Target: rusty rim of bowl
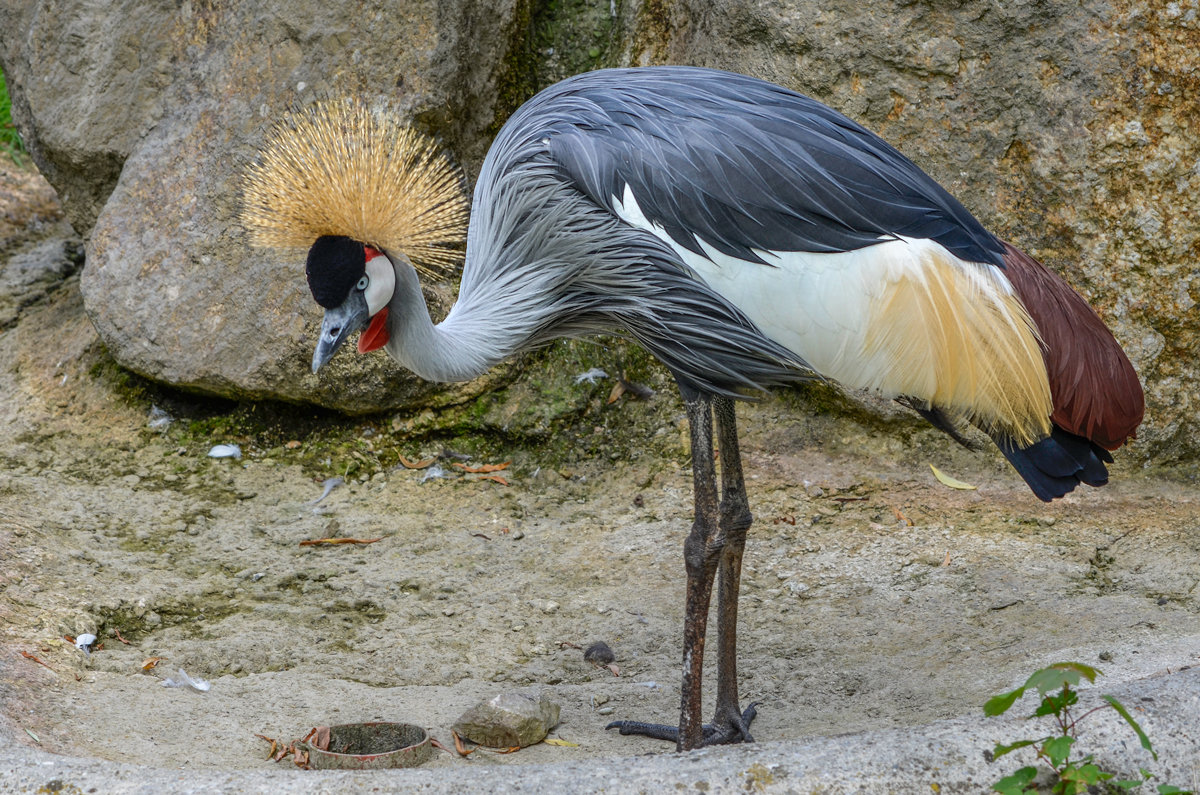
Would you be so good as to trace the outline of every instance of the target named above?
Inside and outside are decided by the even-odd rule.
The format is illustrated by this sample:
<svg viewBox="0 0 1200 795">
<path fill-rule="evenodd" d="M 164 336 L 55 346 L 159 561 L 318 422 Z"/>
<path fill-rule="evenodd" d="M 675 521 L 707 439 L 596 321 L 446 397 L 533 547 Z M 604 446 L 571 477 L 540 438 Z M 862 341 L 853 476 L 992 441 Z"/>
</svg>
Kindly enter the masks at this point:
<svg viewBox="0 0 1200 795">
<path fill-rule="evenodd" d="M 354 770 L 417 767 L 432 758 L 434 751 L 428 730 L 414 724 L 385 722 L 365 722 L 331 726 L 329 750 L 319 749 L 308 743 L 297 743 L 309 752 L 309 766 L 314 769 L 341 769 Z"/>
</svg>

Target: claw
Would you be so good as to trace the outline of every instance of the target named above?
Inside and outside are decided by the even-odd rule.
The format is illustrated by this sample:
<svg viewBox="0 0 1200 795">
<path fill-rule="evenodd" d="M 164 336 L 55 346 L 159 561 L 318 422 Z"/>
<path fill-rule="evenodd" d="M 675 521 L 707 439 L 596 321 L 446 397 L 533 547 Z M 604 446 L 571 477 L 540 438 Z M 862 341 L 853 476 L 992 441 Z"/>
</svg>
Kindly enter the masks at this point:
<svg viewBox="0 0 1200 795">
<path fill-rule="evenodd" d="M 721 723 L 706 724 L 702 727 L 703 737 L 700 747 L 747 742 L 754 742 L 749 730 L 749 726 L 756 716 L 758 702 L 753 702 L 737 718 Z M 679 728 L 674 726 L 633 721 L 622 720 L 609 723 L 605 728 L 618 730 L 621 735 L 638 735 L 671 742 L 677 742 L 679 735 Z"/>
</svg>

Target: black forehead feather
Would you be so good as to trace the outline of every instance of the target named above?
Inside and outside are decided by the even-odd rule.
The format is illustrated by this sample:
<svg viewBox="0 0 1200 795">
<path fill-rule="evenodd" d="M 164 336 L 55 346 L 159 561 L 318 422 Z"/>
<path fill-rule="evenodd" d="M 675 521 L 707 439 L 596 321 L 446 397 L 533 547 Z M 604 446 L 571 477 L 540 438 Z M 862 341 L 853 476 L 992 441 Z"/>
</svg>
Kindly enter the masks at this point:
<svg viewBox="0 0 1200 795">
<path fill-rule="evenodd" d="M 365 253 L 363 244 L 346 236 L 322 236 L 315 241 L 308 253 L 306 265 L 306 275 L 310 290 L 317 303 L 324 308 L 333 308 L 341 305 L 349 295 L 352 289 L 365 272 Z"/>
</svg>

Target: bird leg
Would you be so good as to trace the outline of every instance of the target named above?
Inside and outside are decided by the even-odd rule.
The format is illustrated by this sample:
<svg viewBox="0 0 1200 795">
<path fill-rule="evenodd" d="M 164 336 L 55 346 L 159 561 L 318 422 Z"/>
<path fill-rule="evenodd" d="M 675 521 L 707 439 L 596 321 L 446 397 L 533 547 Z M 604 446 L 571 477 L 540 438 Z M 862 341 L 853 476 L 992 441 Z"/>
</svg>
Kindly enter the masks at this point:
<svg viewBox="0 0 1200 795">
<path fill-rule="evenodd" d="M 683 669 L 679 731 L 676 740 L 678 750 L 688 750 L 703 745 L 704 731 L 701 718 L 703 657 L 713 582 L 725 543 L 718 518 L 719 508 L 713 446 L 713 423 L 710 397 L 704 396 L 692 401 L 685 401 L 689 422 L 694 486 L 694 521 L 684 546 L 684 558 L 687 575 L 685 613 Z"/>
<path fill-rule="evenodd" d="M 693 467 L 695 517 L 683 550 L 687 575 L 680 724 L 676 727 L 632 721 L 614 721 L 605 728 L 618 728 L 621 734 L 637 734 L 675 742 L 679 751 L 714 744 L 749 740 L 748 724 L 754 718 L 754 705 L 741 713 L 737 703 L 735 648 L 737 592 L 744 539 L 750 521 L 738 455 L 732 401 L 717 398 L 723 457 L 728 446 L 732 467 L 722 462 L 726 500 L 719 504 L 713 448 L 713 398 L 684 391 L 689 424 Z M 720 663 L 717 719 L 707 726 L 701 721 L 703 656 L 712 588 L 719 568 L 721 575 L 719 629 Z M 730 530 L 737 539 L 734 551 L 730 554 L 727 535 Z"/>
<path fill-rule="evenodd" d="M 756 713 L 756 705 L 751 703 L 743 713 L 740 707 L 738 692 L 736 642 L 741 566 L 747 532 L 752 522 L 740 458 L 734 404 L 730 398 L 718 397 L 714 401 L 721 466 L 722 495 L 719 510 L 719 524 L 725 541 L 718 572 L 718 605 L 717 609 L 718 653 L 717 697 L 713 723 L 714 735 L 705 738 L 705 744 L 754 742 L 748 728 Z"/>
</svg>

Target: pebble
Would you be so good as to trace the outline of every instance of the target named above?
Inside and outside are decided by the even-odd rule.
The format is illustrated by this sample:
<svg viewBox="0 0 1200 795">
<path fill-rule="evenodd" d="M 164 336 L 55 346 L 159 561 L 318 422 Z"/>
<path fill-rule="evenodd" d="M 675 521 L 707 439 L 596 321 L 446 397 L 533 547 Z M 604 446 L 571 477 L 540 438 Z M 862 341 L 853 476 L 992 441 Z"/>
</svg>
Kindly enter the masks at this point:
<svg viewBox="0 0 1200 795">
<path fill-rule="evenodd" d="M 207 455 L 212 458 L 228 458 L 241 459 L 242 453 L 240 446 L 234 444 L 219 444 L 213 446 L 209 451 Z"/>
<path fill-rule="evenodd" d="M 605 666 L 610 664 L 615 661 L 615 655 L 611 648 L 603 641 L 597 641 L 587 647 L 583 655 L 585 660 L 596 665 Z"/>
<path fill-rule="evenodd" d="M 537 697 L 529 693 L 509 692 L 497 695 L 466 710 L 454 724 L 453 729 L 459 736 L 482 745 L 501 748 L 524 747 L 541 742 L 559 722 L 561 706 L 553 702 L 544 693 Z"/>
</svg>

